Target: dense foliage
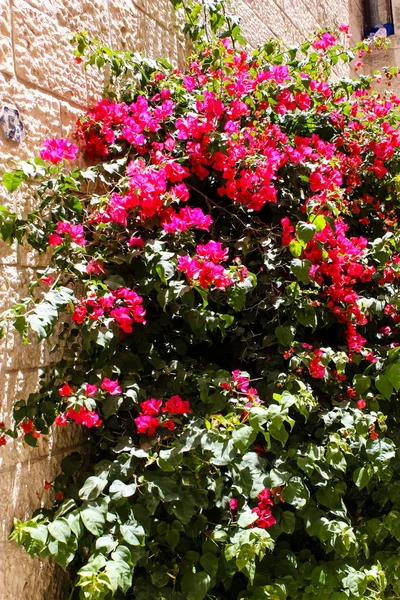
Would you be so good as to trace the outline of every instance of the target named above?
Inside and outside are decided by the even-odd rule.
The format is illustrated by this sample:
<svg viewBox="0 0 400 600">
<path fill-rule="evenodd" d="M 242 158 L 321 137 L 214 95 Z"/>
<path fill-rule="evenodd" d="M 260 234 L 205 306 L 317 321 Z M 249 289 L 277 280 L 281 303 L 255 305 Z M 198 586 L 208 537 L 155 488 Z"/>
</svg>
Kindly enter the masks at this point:
<svg viewBox="0 0 400 600">
<path fill-rule="evenodd" d="M 15 406 L 15 429 L 3 429 L 2 444 L 20 431 L 31 446 L 52 427 L 82 426 L 89 439 L 84 452 L 64 458 L 61 475 L 44 486 L 55 493 L 54 508 L 38 510 L 28 522 L 17 522 L 11 536 L 32 555 L 49 556 L 73 574 L 69 598 L 157 600 L 368 599 L 400 597 L 400 410 L 396 402 L 400 388 L 399 299 L 400 257 L 398 170 L 400 156 L 399 97 L 371 92 L 369 78 L 347 79 L 331 77 L 332 67 L 355 57 L 339 43 L 348 30 L 325 32 L 286 52 L 273 40 L 251 53 L 234 47 L 241 41 L 237 24 L 214 7 L 206 34 L 227 27 L 222 36 L 205 43 L 196 6 L 187 13 L 199 42 L 185 72 L 129 52 L 115 52 L 78 33 L 76 59 L 108 70 L 110 80 L 104 98 L 78 120 L 76 137 L 88 161 L 83 169 L 67 164 L 76 158 L 78 146 L 65 139 L 46 140 L 38 158 L 23 162 L 17 170 L 2 177 L 9 191 L 34 180 L 40 207 L 23 220 L 1 207 L 1 238 L 27 243 L 42 253 L 52 248 L 50 264 L 31 285 L 31 294 L 5 313 L 28 343 L 29 330 L 63 348 L 63 358 L 44 372 L 40 390 Z M 369 50 L 360 43 L 359 54 Z"/>
</svg>

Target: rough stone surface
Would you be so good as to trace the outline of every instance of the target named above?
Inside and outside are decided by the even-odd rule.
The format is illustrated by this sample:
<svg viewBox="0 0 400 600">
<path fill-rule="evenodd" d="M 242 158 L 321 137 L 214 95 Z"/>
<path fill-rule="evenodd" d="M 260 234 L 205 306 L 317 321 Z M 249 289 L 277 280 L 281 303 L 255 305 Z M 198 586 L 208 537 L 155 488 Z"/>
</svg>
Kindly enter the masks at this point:
<svg viewBox="0 0 400 600">
<path fill-rule="evenodd" d="M 43 139 L 56 136 L 71 137 L 77 117 L 100 96 L 104 78 L 96 69 L 83 70 L 74 60 L 74 50 L 68 42 L 76 29 L 85 29 L 102 43 L 115 48 L 144 52 L 151 58 L 166 56 L 174 65 L 183 66 L 190 49 L 183 35 L 182 19 L 174 11 L 169 0 L 0 0 L 0 105 L 9 104 L 19 109 L 26 129 L 26 136 L 20 144 L 7 140 L 0 127 L 0 173 L 13 165 L 15 160 L 37 155 Z M 0 475 L 2 483 L 0 502 L 0 599 L 61 600 L 65 576 L 62 571 L 50 563 L 32 559 L 7 541 L 14 518 L 26 519 L 36 507 L 52 504 L 52 492 L 43 490 L 44 480 L 51 481 L 58 474 L 61 458 L 82 444 L 82 430 L 70 427 L 40 441 L 37 449 L 30 449 L 17 440 L 0 449 Z M 362 36 L 362 0 L 231 0 L 231 9 L 241 16 L 243 32 L 250 46 L 254 46 L 272 36 L 280 38 L 285 46 L 296 44 L 313 29 L 351 22 L 355 41 Z M 24 345 L 10 326 L 4 340 L 0 342 L 0 420 L 10 421 L 13 401 L 27 397 L 37 386 L 41 369 L 52 360 L 45 345 Z M 39 256 L 27 248 L 9 247 L 0 240 L 0 312 L 25 295 L 30 279 L 46 262 L 46 256 Z M 33 209 L 37 201 L 34 194 L 26 189 L 10 195 L 0 188 L 0 204 L 5 204 L 22 216 Z M 395 23 L 400 22 L 400 0 L 394 0 Z M 391 62 L 397 58 L 397 47 L 383 58 Z"/>
</svg>

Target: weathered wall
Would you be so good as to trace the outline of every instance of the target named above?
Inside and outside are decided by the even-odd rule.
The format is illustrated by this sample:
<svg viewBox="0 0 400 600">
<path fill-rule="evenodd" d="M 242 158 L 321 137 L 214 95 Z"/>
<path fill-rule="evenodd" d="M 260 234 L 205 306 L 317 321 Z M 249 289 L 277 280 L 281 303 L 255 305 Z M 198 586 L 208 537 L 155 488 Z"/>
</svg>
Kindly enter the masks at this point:
<svg viewBox="0 0 400 600">
<path fill-rule="evenodd" d="M 168 0 L 39 0 L 0 0 L 0 109 L 4 102 L 19 108 L 26 128 L 26 137 L 21 144 L 8 141 L 0 130 L 0 159 L 3 170 L 11 166 L 14 159 L 36 155 L 44 137 L 69 136 L 76 117 L 101 91 L 98 75 L 86 73 L 75 62 L 68 40 L 75 29 L 83 28 L 112 47 L 133 48 L 153 57 L 166 56 L 175 62 L 182 63 L 187 49 L 181 30 Z M 78 441 L 71 431 L 60 438 L 41 441 L 38 449 L 29 449 L 16 442 L 0 449 L 0 600 L 27 598 L 34 600 L 54 600 L 58 598 L 62 577 L 54 575 L 54 569 L 50 564 L 34 561 L 7 541 L 14 516 L 24 519 L 40 504 L 49 501 L 51 493 L 43 489 L 43 481 L 53 479 L 57 472 L 59 461 Z M 316 27 L 350 22 L 348 0 L 233 0 L 234 9 L 242 16 L 244 34 L 252 46 L 271 36 L 280 37 L 286 45 L 295 44 Z M 40 369 L 50 359 L 44 347 L 24 346 L 11 331 L 0 347 L 0 420 L 9 420 L 12 402 L 34 390 Z M 0 311 L 26 293 L 28 282 L 40 265 L 36 255 L 17 248 L 10 249 L 0 241 Z M 8 197 L 0 190 L 0 200 L 23 214 L 32 204 L 32 198 L 23 193 Z M 356 38 L 359 34 L 359 8 L 356 0 L 351 22 L 356 24 Z"/>
</svg>

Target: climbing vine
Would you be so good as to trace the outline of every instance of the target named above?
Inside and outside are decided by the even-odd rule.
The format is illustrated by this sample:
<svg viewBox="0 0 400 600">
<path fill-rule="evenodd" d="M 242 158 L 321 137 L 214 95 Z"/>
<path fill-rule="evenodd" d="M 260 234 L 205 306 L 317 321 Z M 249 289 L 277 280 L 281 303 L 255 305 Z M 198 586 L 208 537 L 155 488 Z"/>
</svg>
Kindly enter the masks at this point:
<svg viewBox="0 0 400 600">
<path fill-rule="evenodd" d="M 332 78 L 333 67 L 371 50 L 365 42 L 348 51 L 348 27 L 321 32 L 289 51 L 272 39 L 253 51 L 244 50 L 238 22 L 220 5 L 195 3 L 184 6 L 195 51 L 183 72 L 164 60 L 152 61 L 132 52 L 113 51 L 82 32 L 75 35 L 76 60 L 107 70 L 108 84 L 103 98 L 78 119 L 74 140 L 47 139 L 36 158 L 22 162 L 14 172 L 3 174 L 3 183 L 11 193 L 22 184 L 38 196 L 37 208 L 24 219 L 0 206 L 0 235 L 5 242 L 28 243 L 40 253 L 50 252 L 49 264 L 30 285 L 30 294 L 1 315 L 4 323 L 12 322 L 26 343 L 51 342 L 63 357 L 46 368 L 38 391 L 15 404 L 14 423 L 1 424 L 0 445 L 21 434 L 31 446 L 54 428 L 81 427 L 88 439 L 84 451 L 65 457 L 55 481 L 45 483 L 52 509 L 39 508 L 27 522 L 16 521 L 11 537 L 32 555 L 51 557 L 72 575 L 66 597 L 92 600 L 127 598 L 138 600 L 317 600 L 396 598 L 400 595 L 400 462 L 399 458 L 400 318 L 399 97 L 371 91 L 371 78 Z M 78 153 L 86 158 L 85 167 L 76 166 Z M 384 75 L 388 81 L 398 73 L 389 68 Z"/>
</svg>

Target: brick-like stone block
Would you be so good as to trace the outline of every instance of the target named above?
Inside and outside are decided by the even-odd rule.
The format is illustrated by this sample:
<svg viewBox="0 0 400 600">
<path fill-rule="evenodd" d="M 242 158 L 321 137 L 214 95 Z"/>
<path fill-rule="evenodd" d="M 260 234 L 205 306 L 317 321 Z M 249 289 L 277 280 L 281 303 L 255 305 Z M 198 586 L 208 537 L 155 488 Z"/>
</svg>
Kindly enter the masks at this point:
<svg viewBox="0 0 400 600">
<path fill-rule="evenodd" d="M 56 20 L 59 25 L 69 29 L 72 33 L 76 30 L 87 30 L 90 36 L 94 37 L 102 43 L 106 44 L 110 44 L 110 32 L 108 2 L 107 0 L 25 0 L 31 7 L 42 12 Z"/>
<path fill-rule="evenodd" d="M 17 143 L 11 140 L 7 140 L 2 128 L 0 128 L 0 145 L 1 173 L 10 168 L 20 159 L 30 158 L 38 154 L 43 141 L 47 137 L 55 137 L 61 135 L 60 105 L 59 100 L 33 89 L 26 88 L 14 78 L 10 79 L 0 73 L 0 102 L 14 106 L 18 109 L 25 128 L 25 137 L 21 143 Z M 5 189 L 0 185 L 0 203 L 5 197 Z"/>
<path fill-rule="evenodd" d="M 43 90 L 55 93 L 62 98 L 78 104 L 85 105 L 87 98 L 85 77 L 81 67 L 75 63 L 73 50 L 69 42 L 71 31 L 67 28 L 59 25 L 58 20 L 45 13 L 36 10 L 22 0 L 14 0 L 12 14 L 14 31 L 18 31 L 14 45 L 16 74 L 24 81 Z"/>
<path fill-rule="evenodd" d="M 3 0 L 0 4 L 0 71 L 10 74 L 13 74 L 14 70 L 12 45 L 11 22 L 11 15 L 10 2 L 7 0 Z"/>
</svg>

